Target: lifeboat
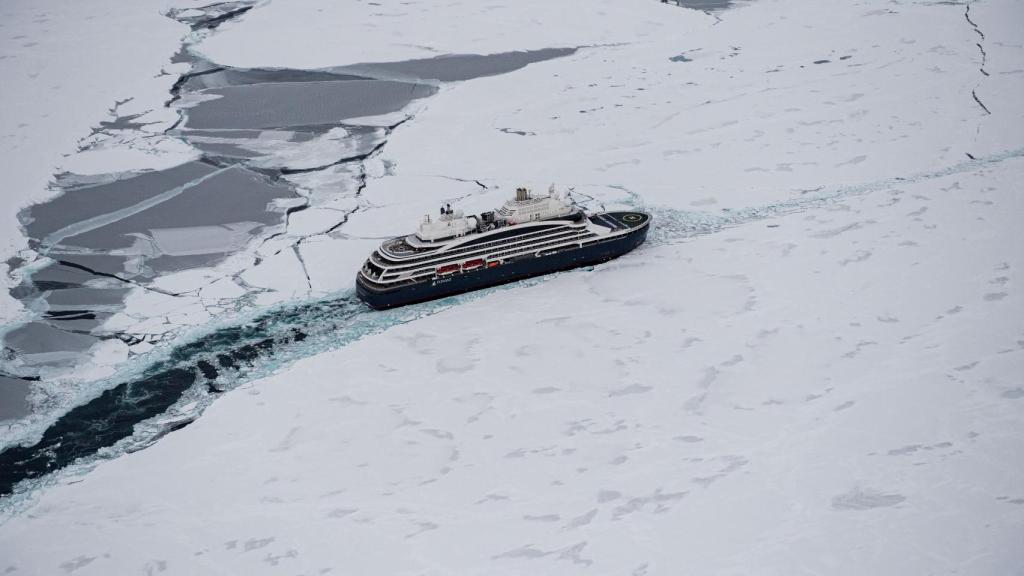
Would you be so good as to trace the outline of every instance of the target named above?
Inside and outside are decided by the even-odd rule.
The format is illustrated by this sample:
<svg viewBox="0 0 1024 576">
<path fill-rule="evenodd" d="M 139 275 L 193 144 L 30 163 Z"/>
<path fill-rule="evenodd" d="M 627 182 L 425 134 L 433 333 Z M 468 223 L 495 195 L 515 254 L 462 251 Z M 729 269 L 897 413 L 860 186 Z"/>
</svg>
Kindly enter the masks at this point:
<svg viewBox="0 0 1024 576">
<path fill-rule="evenodd" d="M 475 260 L 470 260 L 463 263 L 462 268 L 463 271 L 469 271 L 474 270 L 480 268 L 484 265 L 484 259 L 473 259 Z"/>
<path fill-rule="evenodd" d="M 487 268 L 493 268 L 499 266 L 501 262 L 499 261 L 491 261 L 487 263 Z"/>
<path fill-rule="evenodd" d="M 448 275 L 458 271 L 461 267 L 457 264 L 448 264 L 450 265 L 441 266 L 435 269 L 438 276 Z"/>
</svg>

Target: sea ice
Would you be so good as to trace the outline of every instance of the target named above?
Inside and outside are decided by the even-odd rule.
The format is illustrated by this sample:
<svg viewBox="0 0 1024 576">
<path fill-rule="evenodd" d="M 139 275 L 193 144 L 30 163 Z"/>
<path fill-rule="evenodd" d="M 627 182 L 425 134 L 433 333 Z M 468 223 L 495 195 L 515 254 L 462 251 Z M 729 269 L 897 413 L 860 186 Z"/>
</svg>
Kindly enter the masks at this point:
<svg viewBox="0 0 1024 576">
<path fill-rule="evenodd" d="M 133 289 L 106 327 L 139 335 L 137 349 L 203 358 L 186 366 L 180 396 L 160 398 L 167 411 L 81 463 L 25 484 L 1 503 L 0 570 L 107 574 L 126 571 L 209 572 L 665 573 L 1007 574 L 1024 563 L 1017 541 L 1024 527 L 1021 452 L 1024 296 L 1014 286 L 1024 260 L 1019 184 L 1024 160 L 1018 2 L 826 4 L 756 1 L 714 16 L 657 2 L 355 3 L 266 3 L 195 44 L 195 54 L 241 69 L 300 68 L 577 46 L 575 53 L 501 75 L 444 85 L 416 106 L 360 126 L 391 126 L 388 141 L 355 175 L 340 168 L 288 175 L 310 207 L 282 213 L 287 224 L 248 253 L 158 278 L 146 289 Z M 553 181 L 590 208 L 625 206 L 651 211 L 655 227 L 647 244 L 615 262 L 397 311 L 368 314 L 345 293 L 362 259 L 382 238 L 407 231 L 439 202 L 455 200 L 469 212 L 494 207 L 518 184 L 543 189 Z M 246 143 L 231 150 L 243 159 L 263 133 L 263 152 L 290 164 L 303 146 L 318 155 L 325 132 L 284 138 L 275 125 L 259 131 L 198 136 Z M 268 308 L 264 317 L 236 323 L 223 310 L 248 297 Z M 189 350 L 164 344 L 164 335 L 184 325 L 198 326 Z M 47 282 L 75 281 L 80 269 L 61 264 L 39 274 Z M 155 394 L 169 391 L 121 385 L 110 394 Z M 133 264 L 122 257 L 100 263 L 127 271 Z M 320 109 L 301 109 L 295 117 L 322 117 Z M 216 111 L 223 99 L 196 104 Z"/>
</svg>

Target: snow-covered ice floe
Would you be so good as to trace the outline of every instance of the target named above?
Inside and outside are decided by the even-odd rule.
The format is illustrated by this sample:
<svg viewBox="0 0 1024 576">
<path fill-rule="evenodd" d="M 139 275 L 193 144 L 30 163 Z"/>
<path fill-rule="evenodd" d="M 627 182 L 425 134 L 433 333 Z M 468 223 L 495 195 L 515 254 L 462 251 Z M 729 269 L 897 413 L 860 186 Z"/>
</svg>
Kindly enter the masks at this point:
<svg viewBox="0 0 1024 576">
<path fill-rule="evenodd" d="M 214 30 L 251 10 L 252 3 L 227 3 L 194 8 L 172 8 L 166 15 L 190 26 L 182 47 L 168 66 L 179 73 L 155 112 L 122 113 L 131 99 L 119 100 L 85 139 L 52 184 L 62 195 L 25 208 L 19 216 L 30 247 L 11 260 L 14 295 L 25 305 L 27 321 L 6 326 L 4 372 L 24 382 L 13 390 L 27 397 L 32 412 L 8 423 L 0 447 L 35 442 L 68 426 L 72 407 L 84 408 L 118 385 L 125 384 L 159 359 L 150 352 L 175 346 L 189 334 L 209 332 L 211 320 L 241 322 L 263 306 L 298 299 L 318 298 L 346 289 L 368 243 L 347 237 L 341 229 L 353 212 L 373 208 L 359 196 L 366 184 L 369 160 L 379 153 L 391 132 L 410 118 L 420 100 L 436 93 L 443 83 L 514 71 L 535 62 L 573 54 L 573 47 L 478 55 L 450 55 L 387 63 L 349 63 L 321 70 L 237 67 L 209 62 L 198 50 Z M 108 438 L 89 448 L 64 446 L 75 457 L 86 456 L 111 442 Z M 136 421 L 121 422 L 117 439 L 129 434 Z M 186 377 L 174 383 L 182 389 L 191 385 Z"/>
<path fill-rule="evenodd" d="M 309 1 L 299 6 L 272 1 L 217 21 L 248 6 L 176 7 L 169 13 L 194 30 L 180 59 L 192 72 L 166 90 L 183 115 L 166 150 L 181 160 L 129 178 L 188 171 L 174 186 L 141 187 L 137 202 L 63 222 L 62 211 L 36 206 L 40 247 L 92 234 L 97 257 L 132 259 L 135 286 L 69 277 L 88 270 L 26 270 L 51 284 L 44 313 L 82 323 L 80 302 L 90 302 L 111 334 L 170 334 L 164 339 L 116 339 L 136 352 L 101 379 L 88 379 L 51 421 L 10 428 L 3 469 L 14 493 L 0 500 L 0 568 L 30 572 L 463 573 L 1014 573 L 1024 562 L 1017 542 L 1023 530 L 1024 296 L 1014 288 L 1024 257 L 1019 179 L 1024 172 L 1022 8 L 1015 2 L 810 4 L 760 0 L 709 14 L 654 1 L 382 5 Z M 643 207 L 656 217 L 651 239 L 633 255 L 605 265 L 382 314 L 366 313 L 347 292 L 363 257 L 381 238 L 407 231 L 420 213 L 456 197 L 468 211 L 491 207 L 517 185 L 547 186 L 568 185 L 582 205 Z M 222 177 L 229 193 L 237 177 L 254 179 L 251 214 L 232 222 L 168 221 L 108 235 L 102 230 L 184 198 Z M 115 196 L 123 178 L 82 167 L 57 185 Z M 496 55 L 495 66 L 549 48 L 557 57 L 484 74 L 473 54 Z M 39 343 L 27 329 L 7 334 L 45 363 L 77 361 Z M 396 106 L 391 83 L 408 83 L 415 102 Z M 331 123 L 338 100 L 352 97 L 351 117 Z M 72 353 L 97 347 L 65 330 Z M 153 264 L 166 257 L 194 263 L 176 270 Z M 135 131 L 119 113 L 110 132 Z M 108 161 L 127 169 L 132 159 L 117 152 Z M 251 113 L 264 106 L 284 123 Z"/>
</svg>

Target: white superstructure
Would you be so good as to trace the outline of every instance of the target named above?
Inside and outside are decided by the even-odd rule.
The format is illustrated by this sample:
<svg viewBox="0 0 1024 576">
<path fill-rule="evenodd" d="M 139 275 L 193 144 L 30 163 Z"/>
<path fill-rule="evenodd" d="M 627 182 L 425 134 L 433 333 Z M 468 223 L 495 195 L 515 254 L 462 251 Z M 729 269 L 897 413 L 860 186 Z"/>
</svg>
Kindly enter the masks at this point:
<svg viewBox="0 0 1024 576">
<path fill-rule="evenodd" d="M 518 188 L 514 199 L 509 200 L 496 212 L 499 217 L 504 218 L 509 225 L 519 224 L 534 221 L 555 219 L 569 215 L 573 212 L 574 206 L 555 190 L 554 186 L 549 188 L 548 197 L 533 198 L 528 188 Z"/>
<path fill-rule="evenodd" d="M 438 217 L 425 216 L 415 235 L 422 241 L 430 242 L 443 239 L 463 236 L 477 229 L 477 220 L 475 216 L 465 217 L 461 210 L 453 211 L 447 211 L 443 209 Z"/>
<path fill-rule="evenodd" d="M 612 221 L 602 220 L 600 216 L 589 217 L 563 194 L 558 193 L 552 185 L 546 196 L 534 197 L 527 188 L 518 188 L 514 198 L 507 201 L 498 210 L 468 216 L 448 205 L 442 207 L 439 214 L 425 216 L 416 233 L 387 240 L 372 254 L 361 270 L 361 276 L 377 285 L 396 285 L 472 269 L 495 267 L 525 257 L 534 257 L 568 249 L 579 248 L 621 232 Z"/>
</svg>

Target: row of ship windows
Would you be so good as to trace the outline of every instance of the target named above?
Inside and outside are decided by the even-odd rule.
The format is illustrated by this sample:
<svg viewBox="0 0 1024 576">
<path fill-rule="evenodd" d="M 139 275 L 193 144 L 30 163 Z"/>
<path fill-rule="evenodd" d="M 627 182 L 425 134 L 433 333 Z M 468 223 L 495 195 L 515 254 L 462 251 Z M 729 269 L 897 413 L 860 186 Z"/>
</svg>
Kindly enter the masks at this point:
<svg viewBox="0 0 1024 576">
<path fill-rule="evenodd" d="M 444 253 L 444 257 L 456 256 L 460 254 L 491 248 L 500 244 L 508 238 L 502 240 L 498 240 L 453 250 L 454 251 Z M 560 226 L 556 227 L 547 227 L 537 232 L 533 232 L 528 234 L 525 234 L 520 238 L 525 239 L 535 238 L 556 231 L 564 230 L 565 226 Z M 420 257 L 404 261 L 403 264 L 417 264 L 438 256 L 435 254 L 430 254 Z"/>
<path fill-rule="evenodd" d="M 561 245 L 566 246 L 570 246 L 574 244 L 582 244 L 576 241 L 592 236 L 592 234 L 585 234 L 574 238 L 564 237 L 552 240 L 544 243 L 526 247 L 515 248 L 492 254 L 487 255 L 486 260 L 491 260 L 506 259 L 513 256 L 517 256 L 526 255 L 543 249 Z M 430 275 L 435 272 L 435 268 L 430 268 L 416 271 L 409 276 L 410 279 L 416 277 Z M 398 280 L 398 273 L 394 273 L 389 269 L 385 273 L 380 280 L 383 282 Z"/>
<path fill-rule="evenodd" d="M 549 245 L 585 237 L 592 234 L 584 230 L 580 230 L 554 235 L 541 239 L 549 242 L 541 244 L 536 244 L 537 238 L 532 241 L 519 242 L 508 246 L 507 250 L 494 254 L 477 254 L 469 256 L 479 256 L 488 260 L 498 259 L 513 253 L 526 253 Z M 424 272 L 433 272 L 435 266 L 451 259 L 447 258 L 443 260 L 435 262 L 428 268 L 413 271 L 413 275 L 418 275 Z M 397 270 L 389 267 L 385 276 L 390 276 L 396 279 L 402 272 L 408 272 L 408 270 Z"/>
<path fill-rule="evenodd" d="M 508 238 L 456 249 L 450 252 L 445 252 L 443 257 L 449 257 L 461 254 L 483 250 L 499 245 Z M 564 226 L 546 227 L 539 231 L 525 234 L 520 238 L 525 239 L 535 238 L 555 231 L 562 230 Z M 413 264 L 422 262 L 438 256 L 435 254 L 429 254 L 421 257 L 406 261 L 406 263 Z"/>
<path fill-rule="evenodd" d="M 389 272 L 405 272 L 426 265 L 431 265 L 457 257 L 467 257 L 476 255 L 483 256 L 488 249 L 501 245 L 503 242 L 493 242 L 486 245 L 439 255 L 423 261 L 411 264 L 403 264 L 399 266 L 393 266 L 389 263 L 378 262 L 378 265 L 387 266 Z M 529 235 L 524 235 L 523 239 L 513 244 L 508 244 L 509 247 L 519 247 L 544 239 L 577 235 L 588 232 L 585 228 L 571 229 L 560 228 L 555 231 L 547 230 L 541 233 L 533 233 Z"/>
<path fill-rule="evenodd" d="M 530 247 L 526 250 L 509 250 L 498 253 L 490 257 L 493 259 L 502 259 L 510 256 L 526 254 L 558 245 L 572 245 L 572 243 L 569 238 L 565 238 Z M 582 238 L 579 237 L 571 240 L 578 240 Z"/>
</svg>

